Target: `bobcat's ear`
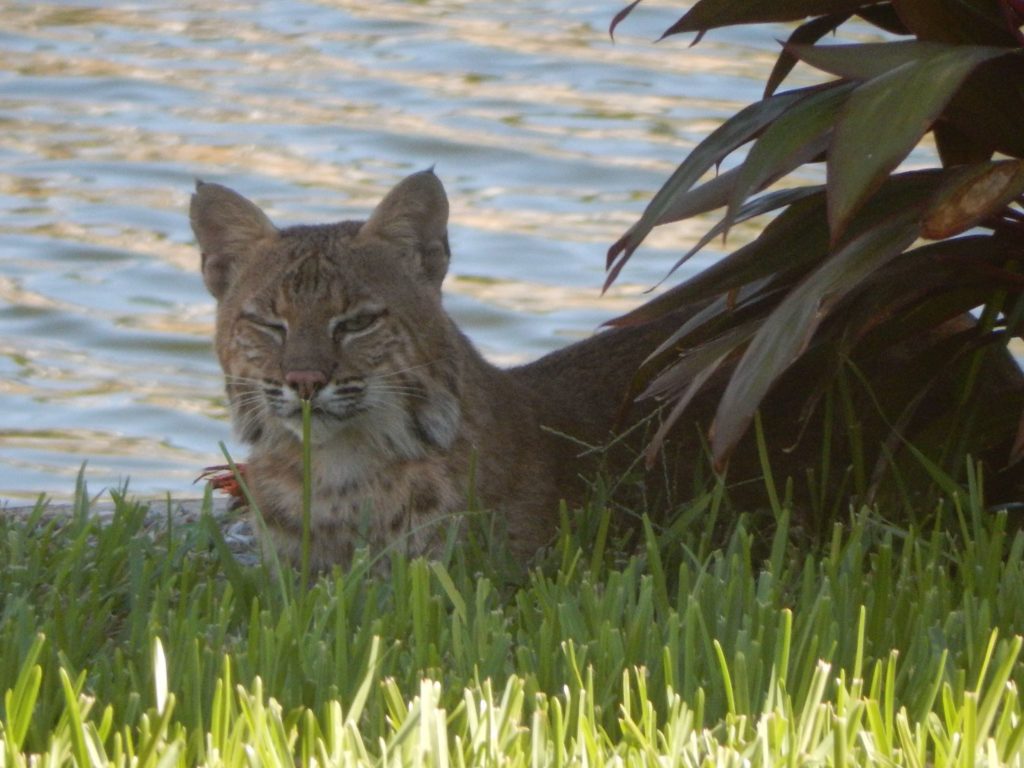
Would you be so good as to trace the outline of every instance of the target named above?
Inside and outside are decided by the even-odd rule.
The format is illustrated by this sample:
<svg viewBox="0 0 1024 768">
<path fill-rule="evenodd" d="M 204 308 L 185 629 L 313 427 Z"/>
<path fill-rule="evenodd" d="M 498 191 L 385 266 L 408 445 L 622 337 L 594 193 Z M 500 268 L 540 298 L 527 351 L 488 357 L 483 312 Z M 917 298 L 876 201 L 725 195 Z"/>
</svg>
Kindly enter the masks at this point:
<svg viewBox="0 0 1024 768">
<path fill-rule="evenodd" d="M 415 257 L 415 266 L 438 290 L 447 271 L 450 255 L 447 234 L 449 204 L 443 185 L 431 168 L 409 176 L 397 184 L 378 205 L 360 231 L 360 238 L 378 238 L 398 245 Z"/>
<path fill-rule="evenodd" d="M 247 199 L 228 188 L 217 184 L 198 181 L 190 205 L 190 222 L 200 248 L 202 260 L 202 272 L 206 286 L 213 296 L 220 299 L 228 289 L 240 260 L 257 247 L 277 237 L 279 232 L 260 208 Z"/>
</svg>

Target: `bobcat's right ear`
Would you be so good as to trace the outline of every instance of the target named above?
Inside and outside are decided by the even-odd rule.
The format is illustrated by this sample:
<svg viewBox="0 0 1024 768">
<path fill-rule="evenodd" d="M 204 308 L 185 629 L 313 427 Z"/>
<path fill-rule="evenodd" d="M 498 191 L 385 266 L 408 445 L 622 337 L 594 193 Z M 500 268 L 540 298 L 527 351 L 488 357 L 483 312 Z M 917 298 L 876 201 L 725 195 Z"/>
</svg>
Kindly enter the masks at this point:
<svg viewBox="0 0 1024 768">
<path fill-rule="evenodd" d="M 232 190 L 219 184 L 197 181 L 196 192 L 192 195 L 190 207 L 190 222 L 201 252 L 203 278 L 208 289 L 215 298 L 220 299 L 228 289 L 240 261 L 256 248 L 277 238 L 278 230 L 258 206 Z"/>
<path fill-rule="evenodd" d="M 449 204 L 443 185 L 432 169 L 409 175 L 397 184 L 377 206 L 359 232 L 359 238 L 378 238 L 399 246 L 409 259 L 409 268 L 417 270 L 439 291 L 448 267 L 450 252 L 447 235 Z"/>
</svg>

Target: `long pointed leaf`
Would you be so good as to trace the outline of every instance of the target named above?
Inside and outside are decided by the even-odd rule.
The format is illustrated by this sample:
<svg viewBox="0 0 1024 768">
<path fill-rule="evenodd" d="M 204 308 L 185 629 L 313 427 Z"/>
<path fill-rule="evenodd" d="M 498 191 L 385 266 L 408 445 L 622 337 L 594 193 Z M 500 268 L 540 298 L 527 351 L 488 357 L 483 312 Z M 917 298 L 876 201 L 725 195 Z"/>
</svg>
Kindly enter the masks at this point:
<svg viewBox="0 0 1024 768">
<path fill-rule="evenodd" d="M 645 450 L 645 465 L 647 469 L 653 468 L 657 456 L 666 437 L 694 398 L 713 375 L 729 357 L 730 353 L 727 351 L 693 376 L 688 385 L 674 405 Z"/>
<path fill-rule="evenodd" d="M 799 59 L 816 68 L 842 78 L 854 80 L 870 80 L 910 63 L 928 61 L 947 55 L 955 57 L 962 55 L 974 56 L 981 54 L 984 59 L 1008 54 L 1007 49 L 984 46 L 957 46 L 934 42 L 912 41 L 895 41 L 882 43 L 827 45 L 793 45 L 788 47 Z"/>
<path fill-rule="evenodd" d="M 673 199 L 664 211 L 657 224 L 660 225 L 688 219 L 726 205 L 731 196 L 741 170 L 737 167 L 718 175 L 704 183 Z"/>
<path fill-rule="evenodd" d="M 692 379 L 718 360 L 744 344 L 753 336 L 757 329 L 760 320 L 754 318 L 729 329 L 720 335 L 677 356 L 677 360 L 658 375 L 638 397 L 639 400 L 677 395 Z"/>
<path fill-rule="evenodd" d="M 720 298 L 694 315 L 673 334 L 648 355 L 641 365 L 642 369 L 659 367 L 676 368 L 680 360 L 690 357 L 693 350 L 712 343 L 717 343 L 720 338 L 734 333 L 737 327 L 754 322 L 755 326 L 760 324 L 765 314 L 770 311 L 770 306 L 779 302 L 779 291 L 762 293 L 764 286 L 760 285 L 743 290 L 745 295 L 737 306 L 730 306 L 725 297 Z M 673 388 L 670 381 L 664 378 L 663 370 L 638 398 L 655 397 Z M 665 358 L 671 356 L 678 358 L 673 362 Z"/>
<path fill-rule="evenodd" d="M 883 4 L 859 8 L 856 13 L 858 17 L 882 30 L 895 35 L 909 35 L 910 32 L 891 6 Z"/>
<path fill-rule="evenodd" d="M 688 218 L 725 206 L 732 195 L 735 183 L 739 175 L 739 167 L 717 176 L 695 188 L 681 194 L 672 200 L 657 224 L 663 224 Z M 614 282 L 626 264 L 631 252 L 627 253 L 610 265 L 603 288 L 605 292 Z"/>
<path fill-rule="evenodd" d="M 635 8 L 643 0 L 635 0 L 617 13 L 612 20 L 609 27 L 609 35 L 614 41 L 614 32 L 617 27 Z"/>
<path fill-rule="evenodd" d="M 984 303 L 994 290 L 1004 288 L 1016 278 L 1019 285 L 1024 278 L 1007 273 L 1003 267 L 1017 255 L 1012 244 L 991 235 L 974 235 L 931 243 L 911 250 L 876 272 L 862 290 L 855 305 L 844 310 L 843 322 L 850 330 L 844 334 L 850 344 L 859 343 L 860 338 L 883 327 L 881 345 L 885 348 L 907 340 L 954 317 L 960 316 Z M 944 300 L 949 309 L 946 313 L 923 319 L 924 325 L 909 322 L 907 313 L 916 312 L 913 307 L 941 294 L 951 297 Z"/>
<path fill-rule="evenodd" d="M 824 190 L 824 185 L 815 185 L 781 190 L 763 195 L 755 199 L 746 201 L 732 221 L 723 218 L 677 261 L 673 265 L 666 274 L 666 278 L 718 236 L 724 234 L 731 225 L 741 223 L 755 217 L 790 205 L 812 195 L 819 194 Z"/>
<path fill-rule="evenodd" d="M 607 265 L 610 269 L 617 258 L 627 260 L 647 235 L 665 216 L 680 196 L 685 195 L 704 174 L 736 149 L 751 140 L 768 125 L 809 94 L 816 92 L 817 87 L 782 93 L 749 106 L 721 125 L 696 147 L 691 152 L 654 196 L 639 219 L 608 251 Z"/>
<path fill-rule="evenodd" d="M 733 374 L 719 404 L 712 429 L 711 440 L 712 453 L 717 463 L 723 462 L 746 430 L 765 395 L 778 378 L 800 355 L 807 346 L 814 331 L 828 313 L 830 307 L 879 267 L 903 251 L 917 236 L 920 207 L 910 207 L 889 220 L 859 236 L 826 261 L 791 292 L 761 326 Z"/>
<path fill-rule="evenodd" d="M 903 23 L 921 40 L 933 40 L 957 44 L 983 43 L 991 45 L 1014 46 L 1017 42 L 1010 26 L 1003 17 L 997 2 L 966 2 L 962 0 L 893 0 L 893 6 Z"/>
<path fill-rule="evenodd" d="M 742 165 L 731 195 L 725 221 L 727 229 L 746 198 L 794 169 L 820 155 L 826 150 L 839 112 L 854 87 L 851 82 L 812 95 L 797 104 L 767 128 L 755 142 Z"/>
<path fill-rule="evenodd" d="M 837 124 L 827 162 L 829 221 L 833 240 L 838 239 L 855 213 L 926 133 L 970 72 L 982 62 L 1006 52 L 998 49 L 958 47 L 903 65 L 861 85 L 848 99 Z"/>
<path fill-rule="evenodd" d="M 762 290 L 763 284 L 747 286 L 741 289 L 738 304 L 734 306 L 723 296 L 683 323 L 681 327 L 642 363 L 638 372 L 631 382 L 630 399 L 643 400 L 649 393 L 656 394 L 652 382 L 667 375 L 678 366 L 675 361 L 683 362 L 680 358 L 680 350 L 690 350 L 718 341 L 720 337 L 733 333 L 736 328 L 751 322 L 759 323 L 783 297 L 785 292 L 781 290 Z M 677 392 L 664 391 L 666 397 L 678 396 Z M 687 384 L 689 379 L 677 380 L 680 386 Z M 738 348 L 742 343 L 732 345 Z"/>
<path fill-rule="evenodd" d="M 694 303 L 764 278 L 785 275 L 791 280 L 796 280 L 828 254 L 828 232 L 825 220 L 825 200 L 822 192 L 808 188 L 809 195 L 798 195 L 796 201 L 767 225 L 758 238 L 703 270 L 698 274 L 626 314 L 607 322 L 608 326 L 628 326 L 643 323 Z M 877 226 L 891 216 L 892 211 L 915 205 L 935 194 L 947 177 L 949 172 L 928 170 L 903 173 L 893 176 L 857 217 L 850 229 L 849 240 Z"/>
<path fill-rule="evenodd" d="M 808 17 L 858 10 L 865 0 L 756 0 L 700 0 L 695 6 L 664 33 L 662 38 L 675 34 L 691 32 L 702 32 L 714 28 L 743 24 L 801 20 Z"/>
<path fill-rule="evenodd" d="M 801 25 L 791 34 L 783 48 L 767 80 L 763 96 L 766 98 L 772 95 L 782 83 L 798 62 L 798 58 L 791 49 L 793 45 L 806 45 L 815 43 L 827 34 L 833 31 L 851 17 L 852 13 L 844 12 L 815 18 Z"/>
<path fill-rule="evenodd" d="M 791 205 L 765 228 L 757 239 L 638 308 L 607 323 L 614 326 L 635 325 L 663 315 L 678 308 L 784 270 L 798 268 L 821 258 L 827 250 L 828 234 L 824 220 L 825 204 L 823 193 L 802 199 Z"/>
</svg>

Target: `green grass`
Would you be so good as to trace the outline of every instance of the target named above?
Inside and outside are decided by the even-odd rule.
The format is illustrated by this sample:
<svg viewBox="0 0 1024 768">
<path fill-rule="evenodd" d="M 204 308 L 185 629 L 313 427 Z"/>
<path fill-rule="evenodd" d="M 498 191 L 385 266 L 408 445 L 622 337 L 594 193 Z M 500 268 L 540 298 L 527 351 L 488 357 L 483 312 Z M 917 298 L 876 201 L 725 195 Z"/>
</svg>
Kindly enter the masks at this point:
<svg viewBox="0 0 1024 768">
<path fill-rule="evenodd" d="M 114 519 L 102 527 L 90 515 L 84 487 L 69 521 L 0 519 L 0 754 L 0 765 L 59 764 L 170 765 L 376 764 L 429 765 L 598 765 L 616 761 L 664 765 L 1024 765 L 1024 719 L 1017 691 L 1024 679 L 1020 634 L 1024 629 L 1024 540 L 1004 512 L 985 510 L 977 488 L 949 496 L 926 529 L 897 529 L 871 510 L 861 510 L 818 542 L 792 530 L 783 502 L 768 526 L 733 514 L 718 487 L 680 509 L 669 530 L 645 523 L 642 544 L 631 558 L 608 544 L 607 516 L 594 511 L 586 525 L 566 526 L 547 558 L 525 573 L 507 567 L 479 536 L 440 563 L 391 556 L 390 574 L 376 576 L 363 556 L 348 571 L 312 577 L 304 591 L 300 572 L 233 562 L 214 522 L 152 531 L 140 506 L 117 495 Z"/>
</svg>

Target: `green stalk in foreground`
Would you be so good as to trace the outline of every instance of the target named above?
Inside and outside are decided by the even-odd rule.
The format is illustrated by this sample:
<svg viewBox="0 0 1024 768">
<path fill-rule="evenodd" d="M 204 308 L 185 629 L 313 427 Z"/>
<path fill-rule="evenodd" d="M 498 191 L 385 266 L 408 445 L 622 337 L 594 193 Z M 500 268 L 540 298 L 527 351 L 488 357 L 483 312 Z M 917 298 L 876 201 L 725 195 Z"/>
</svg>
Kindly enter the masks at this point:
<svg viewBox="0 0 1024 768">
<path fill-rule="evenodd" d="M 302 412 L 302 454 L 303 458 L 302 497 L 302 526 L 301 585 L 304 593 L 309 585 L 310 566 L 312 483 L 311 411 L 311 401 L 304 398 L 301 402 Z"/>
<path fill-rule="evenodd" d="M 1024 766 L 1024 714 L 1018 692 L 1024 684 L 1024 535 L 1009 512 L 986 509 L 979 475 L 970 473 L 971 488 L 943 500 L 943 523 L 897 528 L 878 511 L 861 510 L 820 540 L 805 538 L 780 521 L 774 531 L 711 494 L 692 500 L 668 530 L 648 523 L 640 550 L 592 558 L 594 535 L 565 525 L 547 560 L 510 583 L 487 551 L 457 547 L 446 561 L 429 563 L 394 553 L 386 573 L 366 573 L 366 553 L 349 569 L 311 576 L 304 592 L 287 569 L 233 562 L 218 525 L 160 527 L 161 516 L 117 494 L 113 517 L 94 515 L 83 487 L 82 514 L 61 518 L 0 515 L 0 765 L 452 765 L 675 765 Z M 716 529 L 714 519 L 736 521 Z"/>
</svg>

